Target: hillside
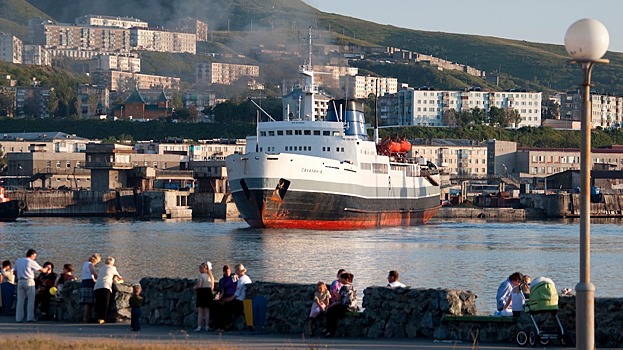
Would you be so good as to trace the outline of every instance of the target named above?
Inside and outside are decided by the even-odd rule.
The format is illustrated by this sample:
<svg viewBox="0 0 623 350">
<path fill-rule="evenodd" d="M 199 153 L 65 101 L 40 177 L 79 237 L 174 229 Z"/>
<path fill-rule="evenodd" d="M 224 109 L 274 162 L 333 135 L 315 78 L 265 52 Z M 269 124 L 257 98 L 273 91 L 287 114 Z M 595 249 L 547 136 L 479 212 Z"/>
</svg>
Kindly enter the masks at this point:
<svg viewBox="0 0 623 350">
<path fill-rule="evenodd" d="M 321 30 L 324 40 L 329 43 L 347 45 L 393 46 L 431 55 L 474 67 L 501 78 L 497 89 L 518 88 L 545 91 L 557 90 L 564 91 L 575 89 L 581 78 L 579 69 L 566 63 L 567 55 L 562 45 L 543 44 L 492 37 L 419 31 L 378 24 L 350 17 L 321 12 L 298 0 L 181 0 L 173 2 L 166 0 L 54 0 L 0 0 L 6 11 L 0 12 L 0 30 L 16 32 L 22 39 L 26 39 L 28 15 L 36 15 L 50 17 L 62 22 L 73 22 L 74 18 L 86 14 L 95 14 L 137 17 L 149 21 L 152 26 L 175 26 L 177 19 L 190 16 L 209 23 L 212 42 L 200 48 L 199 54 L 209 52 L 215 48 L 222 52 L 237 52 L 246 54 L 250 46 L 265 42 L 278 41 L 282 44 L 305 33 L 310 25 Z M 611 60 L 611 64 L 597 67 L 593 73 L 594 90 L 598 92 L 623 94 L 623 54 L 610 52 L 605 57 Z M 430 80 L 411 80 L 424 85 L 433 85 L 440 88 L 444 87 L 434 81 L 441 81 L 449 86 L 456 87 L 476 85 L 487 87 L 485 83 L 480 84 L 468 75 L 445 71 L 431 75 Z M 419 68 L 394 69 L 390 67 L 368 66 L 367 71 L 394 76 L 417 76 Z M 147 73 L 154 73 L 159 70 L 157 61 L 146 64 Z M 178 67 L 179 72 L 195 59 L 182 59 L 185 63 Z M 170 57 L 161 60 L 178 60 Z"/>
</svg>

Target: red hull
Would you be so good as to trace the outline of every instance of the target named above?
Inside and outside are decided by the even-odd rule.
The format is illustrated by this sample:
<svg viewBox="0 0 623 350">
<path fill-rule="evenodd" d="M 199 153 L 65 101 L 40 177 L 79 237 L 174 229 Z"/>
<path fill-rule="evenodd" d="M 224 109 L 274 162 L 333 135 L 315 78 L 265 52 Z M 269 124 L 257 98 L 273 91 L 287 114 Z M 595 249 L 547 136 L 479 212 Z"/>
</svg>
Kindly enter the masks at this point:
<svg viewBox="0 0 623 350">
<path fill-rule="evenodd" d="M 353 216 L 348 216 L 335 220 L 308 220 L 287 218 L 287 215 L 271 213 L 264 211 L 261 220 L 246 220 L 251 227 L 260 228 L 277 228 L 317 230 L 343 230 L 366 229 L 382 227 L 411 226 L 420 225 L 425 223 L 437 213 L 439 206 L 422 211 L 416 212 L 352 212 Z"/>
</svg>

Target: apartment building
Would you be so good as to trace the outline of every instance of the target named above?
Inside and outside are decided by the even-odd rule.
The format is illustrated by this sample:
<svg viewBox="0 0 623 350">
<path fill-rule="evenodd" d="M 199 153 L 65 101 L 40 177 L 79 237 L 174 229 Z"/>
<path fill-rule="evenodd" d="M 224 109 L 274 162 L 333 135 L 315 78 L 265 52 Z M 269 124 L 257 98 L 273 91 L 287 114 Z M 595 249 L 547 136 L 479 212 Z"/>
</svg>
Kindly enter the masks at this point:
<svg viewBox="0 0 623 350">
<path fill-rule="evenodd" d="M 433 139 L 417 139 L 412 146 L 412 157 L 416 158 L 423 157 L 433 162 L 443 171 L 449 174 L 483 178 L 487 176 L 487 144 L 471 140 L 455 140 Z"/>
<path fill-rule="evenodd" d="M 29 21 L 29 35 L 32 44 L 42 45 L 47 49 L 72 50 L 103 52 L 114 52 L 127 53 L 132 49 L 129 29 L 112 27 L 101 27 L 76 25 L 70 24 L 55 24 L 50 21 L 34 20 Z"/>
<path fill-rule="evenodd" d="M 113 70 L 127 72 L 132 72 L 136 73 L 140 72 L 141 68 L 141 60 L 139 56 L 135 54 L 122 55 L 102 54 L 98 54 L 90 63 L 90 71 L 99 70 Z"/>
<path fill-rule="evenodd" d="M 546 148 L 518 147 L 515 142 L 505 141 L 498 141 L 493 139 L 487 142 L 489 174 L 505 174 L 523 178 L 540 178 L 565 171 L 580 169 L 580 148 Z M 610 170 L 623 170 L 623 146 L 612 146 L 607 148 L 591 149 L 591 168 L 594 169 L 598 163 L 601 168 L 606 168 Z"/>
<path fill-rule="evenodd" d="M 343 66 L 323 65 L 314 65 L 313 68 L 316 73 L 314 77 L 315 82 L 320 86 L 327 88 L 336 89 L 340 89 L 340 78 L 344 76 L 354 76 L 358 74 L 358 68 L 354 67 Z"/>
<path fill-rule="evenodd" d="M 31 87 L 23 87 L 15 87 L 15 99 L 16 115 L 23 117 L 34 117 L 45 118 L 50 117 L 49 103 L 50 95 L 50 88 L 39 87 L 35 86 Z"/>
<path fill-rule="evenodd" d="M 526 126 L 537 127 L 541 126 L 541 112 L 542 92 L 511 91 L 504 92 L 489 92 L 489 107 L 496 107 L 506 111 L 516 110 L 522 118 L 518 125 L 512 125 L 518 128 Z"/>
<path fill-rule="evenodd" d="M 229 85 L 242 78 L 248 77 L 251 78 L 257 78 L 260 74 L 259 66 L 251 65 L 234 64 L 213 62 L 211 63 L 207 63 L 203 62 L 196 65 L 196 83 L 218 84 Z"/>
<path fill-rule="evenodd" d="M 44 66 L 51 66 L 52 62 L 52 58 L 48 50 L 46 50 L 43 46 L 39 45 L 35 45 L 25 44 L 23 47 L 23 64 L 37 65 Z"/>
<path fill-rule="evenodd" d="M 183 32 L 194 33 L 196 36 L 196 41 L 208 41 L 208 27 L 207 23 L 201 21 L 193 18 L 187 17 L 178 21 L 178 29 Z"/>
<path fill-rule="evenodd" d="M 353 76 L 348 75 L 340 77 L 340 86 L 344 86 L 344 93 L 348 99 L 362 99 L 366 98 L 370 95 L 381 96 L 385 94 L 392 94 L 398 92 L 398 82 L 396 78 L 376 77 L 356 75 Z"/>
<path fill-rule="evenodd" d="M 118 17 L 112 16 L 90 15 L 84 15 L 75 19 L 75 24 L 81 26 L 89 26 L 112 27 L 123 28 L 127 29 L 135 27 L 146 28 L 148 27 L 148 22 L 138 19 L 131 17 Z"/>
<path fill-rule="evenodd" d="M 592 128 L 600 127 L 605 128 L 618 128 L 623 127 L 623 96 L 617 96 L 598 94 L 590 94 L 592 112 L 591 117 Z M 579 121 L 581 113 L 581 94 L 576 92 L 564 93 L 560 94 L 560 118 L 564 120 Z"/>
<path fill-rule="evenodd" d="M 100 70 L 91 72 L 91 84 L 106 87 L 111 91 L 131 91 L 136 88 L 140 90 L 145 89 L 154 89 L 177 90 L 180 86 L 180 78 L 144 74 L 128 72 L 106 70 Z"/>
<path fill-rule="evenodd" d="M 8 62 L 13 63 L 21 64 L 23 60 L 23 44 L 21 40 L 15 36 L 9 33 L 0 32 L 0 60 Z"/>
<path fill-rule="evenodd" d="M 105 117 L 108 113 L 110 106 L 110 92 L 106 87 L 86 84 L 80 84 L 78 88 L 77 100 L 80 107 L 77 113 L 80 118 L 91 118 L 100 119 L 102 115 Z"/>
<path fill-rule="evenodd" d="M 130 29 L 130 42 L 133 50 L 141 50 L 162 52 L 185 53 L 196 54 L 196 34 L 192 33 L 176 32 L 168 31 L 163 29 L 147 28 L 141 28 L 135 27 Z"/>
<path fill-rule="evenodd" d="M 0 149 L 3 153 L 26 152 L 31 152 L 33 147 L 38 150 L 44 150 L 49 153 L 66 153 L 83 152 L 86 148 L 86 144 L 91 140 L 62 132 L 54 131 L 52 132 L 32 132 L 6 133 L 0 134 Z"/>
<path fill-rule="evenodd" d="M 443 91 L 430 88 L 423 88 L 413 89 L 409 88 L 401 90 L 393 94 L 387 94 L 379 97 L 379 118 L 383 125 L 403 125 L 440 127 L 453 125 L 452 121 L 446 118 L 445 113 L 451 110 L 459 112 L 466 112 L 478 108 L 488 112 L 492 106 L 508 111 L 517 110 L 521 117 L 521 122 L 515 127 L 532 126 L 541 126 L 541 103 L 542 93 L 512 92 L 488 92 L 477 89 L 453 91 Z"/>
</svg>

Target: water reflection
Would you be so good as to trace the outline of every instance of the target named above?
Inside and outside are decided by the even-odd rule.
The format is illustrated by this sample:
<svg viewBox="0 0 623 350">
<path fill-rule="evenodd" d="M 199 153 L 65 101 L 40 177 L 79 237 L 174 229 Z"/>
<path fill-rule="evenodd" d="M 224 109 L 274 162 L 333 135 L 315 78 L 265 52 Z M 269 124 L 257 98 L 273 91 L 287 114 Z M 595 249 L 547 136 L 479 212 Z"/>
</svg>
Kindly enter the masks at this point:
<svg viewBox="0 0 623 350">
<path fill-rule="evenodd" d="M 345 268 L 355 274 L 354 286 L 361 291 L 368 285 L 386 285 L 387 270 L 395 269 L 401 272 L 401 282 L 411 286 L 432 288 L 455 288 L 475 291 L 479 296 L 478 306 L 481 312 L 493 311 L 495 291 L 499 283 L 516 269 L 534 277 L 547 276 L 555 281 L 558 288 L 573 288 L 579 279 L 578 224 L 572 221 L 522 222 L 514 223 L 486 222 L 478 220 L 466 222 L 434 222 L 425 226 L 357 231 L 338 231 L 260 230 L 249 228 L 244 222 L 166 221 L 143 221 L 124 219 L 85 218 L 81 219 L 53 218 L 27 218 L 15 223 L 0 223 L 0 259 L 15 259 L 22 256 L 28 248 L 33 247 L 39 251 L 39 263 L 49 260 L 59 266 L 67 262 L 79 266 L 94 252 L 116 257 L 119 270 L 129 282 L 136 282 L 145 276 L 195 278 L 197 264 L 210 259 L 214 264 L 215 275 L 219 277 L 222 264 L 244 263 L 252 279 L 279 282 L 314 283 L 319 280 L 330 282 L 339 268 Z M 592 225 L 592 278 L 598 296 L 619 296 L 622 285 L 612 266 L 623 265 L 623 255 L 617 251 L 623 242 L 620 221 L 607 221 Z"/>
</svg>

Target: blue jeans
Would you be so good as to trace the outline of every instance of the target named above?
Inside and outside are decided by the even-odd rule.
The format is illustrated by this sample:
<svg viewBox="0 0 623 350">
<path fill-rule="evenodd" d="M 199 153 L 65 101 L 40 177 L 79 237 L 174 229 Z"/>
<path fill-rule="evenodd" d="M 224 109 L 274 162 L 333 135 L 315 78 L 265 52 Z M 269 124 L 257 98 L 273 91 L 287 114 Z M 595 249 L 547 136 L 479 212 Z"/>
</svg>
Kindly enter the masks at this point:
<svg viewBox="0 0 623 350">
<path fill-rule="evenodd" d="M 139 331 L 141 327 L 140 326 L 141 308 L 139 307 L 132 307 L 131 310 L 131 325 L 132 331 Z"/>
</svg>

